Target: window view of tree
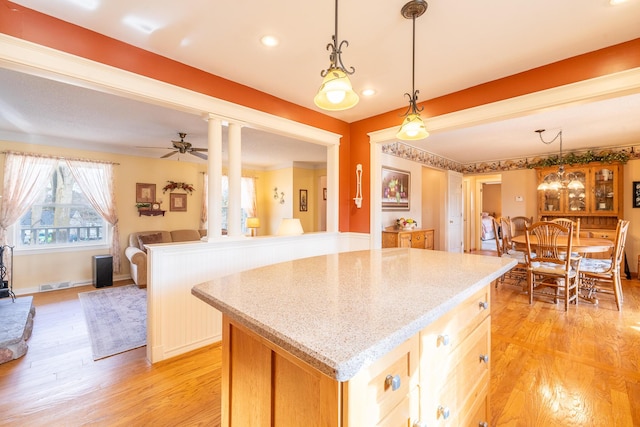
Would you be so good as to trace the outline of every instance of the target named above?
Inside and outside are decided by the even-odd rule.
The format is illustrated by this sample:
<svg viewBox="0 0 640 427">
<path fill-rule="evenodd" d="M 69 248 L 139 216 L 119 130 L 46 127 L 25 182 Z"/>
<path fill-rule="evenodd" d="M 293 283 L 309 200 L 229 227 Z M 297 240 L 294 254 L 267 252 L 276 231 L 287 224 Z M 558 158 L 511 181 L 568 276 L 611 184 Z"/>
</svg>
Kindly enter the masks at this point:
<svg viewBox="0 0 640 427">
<path fill-rule="evenodd" d="M 48 245 L 53 246 L 72 246 L 88 244 L 98 244 L 106 242 L 106 223 L 91 205 L 73 178 L 71 172 L 65 163 L 60 161 L 45 188 L 43 188 L 38 200 L 21 219 L 17 228 L 18 235 L 16 239 L 18 246 L 29 247 Z"/>
<path fill-rule="evenodd" d="M 246 221 L 248 217 L 255 216 L 255 200 L 256 199 L 254 178 L 242 177 L 241 180 L 241 230 L 243 233 L 247 233 Z M 227 229 L 228 201 L 229 189 L 228 176 L 223 176 L 221 181 L 222 191 L 222 228 L 226 230 Z"/>
</svg>

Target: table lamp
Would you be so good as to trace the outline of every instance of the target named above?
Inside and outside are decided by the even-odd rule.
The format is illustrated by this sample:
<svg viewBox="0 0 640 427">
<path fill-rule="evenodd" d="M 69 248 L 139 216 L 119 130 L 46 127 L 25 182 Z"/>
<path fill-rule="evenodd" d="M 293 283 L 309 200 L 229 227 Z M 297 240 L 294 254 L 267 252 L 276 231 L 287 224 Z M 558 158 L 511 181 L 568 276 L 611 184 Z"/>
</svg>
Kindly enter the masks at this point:
<svg viewBox="0 0 640 427">
<path fill-rule="evenodd" d="M 247 228 L 251 229 L 251 236 L 253 237 L 257 236 L 257 230 L 260 226 L 260 221 L 258 217 L 248 217 L 246 221 L 246 224 Z"/>
<path fill-rule="evenodd" d="M 300 235 L 304 233 L 304 231 L 301 224 L 300 219 L 296 218 L 283 218 L 278 228 L 277 235 Z"/>
</svg>

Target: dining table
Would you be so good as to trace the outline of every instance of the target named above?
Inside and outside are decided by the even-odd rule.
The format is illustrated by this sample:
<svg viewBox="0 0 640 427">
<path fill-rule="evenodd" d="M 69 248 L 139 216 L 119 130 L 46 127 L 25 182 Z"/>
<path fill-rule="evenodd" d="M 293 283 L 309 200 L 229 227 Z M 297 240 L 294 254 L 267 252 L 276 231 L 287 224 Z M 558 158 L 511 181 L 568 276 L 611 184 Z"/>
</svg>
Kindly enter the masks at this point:
<svg viewBox="0 0 640 427">
<path fill-rule="evenodd" d="M 572 246 L 571 251 L 583 255 L 597 253 L 604 253 L 612 250 L 614 246 L 614 242 L 605 238 L 601 238 L 574 236 L 572 240 Z M 580 290 L 586 292 L 583 294 L 579 293 L 579 297 L 593 304 L 598 304 L 596 296 L 592 296 L 589 288 L 580 285 Z M 526 251 L 526 235 L 519 235 L 511 238 L 518 249 Z M 560 235 L 557 241 L 558 245 L 567 245 L 568 235 Z M 534 234 L 529 236 L 531 246 L 537 245 L 537 238 Z"/>
<path fill-rule="evenodd" d="M 612 249 L 614 245 L 613 241 L 605 238 L 585 237 L 580 237 L 574 236 L 572 240 L 572 252 L 576 252 L 581 254 L 594 253 L 600 253 L 607 252 Z M 526 237 L 525 234 L 512 237 L 512 242 L 516 244 L 516 247 L 526 250 Z M 562 235 L 558 237 L 557 243 L 561 246 L 567 244 L 568 236 Z M 537 244 L 537 239 L 535 235 L 530 235 L 530 242 L 533 247 Z"/>
</svg>

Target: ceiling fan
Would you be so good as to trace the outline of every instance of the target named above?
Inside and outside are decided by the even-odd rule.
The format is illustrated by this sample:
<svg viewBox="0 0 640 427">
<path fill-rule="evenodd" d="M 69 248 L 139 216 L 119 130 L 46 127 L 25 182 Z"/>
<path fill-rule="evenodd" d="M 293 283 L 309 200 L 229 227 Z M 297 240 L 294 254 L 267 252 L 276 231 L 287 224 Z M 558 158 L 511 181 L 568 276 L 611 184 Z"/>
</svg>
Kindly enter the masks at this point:
<svg viewBox="0 0 640 427">
<path fill-rule="evenodd" d="M 162 158 L 167 158 L 176 154 L 177 153 L 183 154 L 188 153 L 202 159 L 207 160 L 208 158 L 207 154 L 202 153 L 209 151 L 204 148 L 198 148 L 192 147 L 192 144 L 184 140 L 187 134 L 185 133 L 179 132 L 180 141 L 172 140 L 173 148 L 169 148 L 173 150 L 173 151 L 160 157 Z"/>
</svg>

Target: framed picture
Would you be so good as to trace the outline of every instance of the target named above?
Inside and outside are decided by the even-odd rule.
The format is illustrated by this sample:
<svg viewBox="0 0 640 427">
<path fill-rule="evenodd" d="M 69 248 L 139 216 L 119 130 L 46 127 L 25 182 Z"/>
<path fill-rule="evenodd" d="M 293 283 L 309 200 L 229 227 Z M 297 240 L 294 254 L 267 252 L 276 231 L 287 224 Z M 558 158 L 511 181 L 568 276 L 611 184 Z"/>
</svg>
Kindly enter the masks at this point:
<svg viewBox="0 0 640 427">
<path fill-rule="evenodd" d="M 382 166 L 382 187 L 381 191 L 382 201 L 382 211 L 401 211 L 410 209 L 410 172 Z"/>
<path fill-rule="evenodd" d="M 308 209 L 308 193 L 306 189 L 301 189 L 300 192 L 300 201 L 299 210 L 302 212 L 306 212 Z"/>
<path fill-rule="evenodd" d="M 170 196 L 170 211 L 181 212 L 187 212 L 187 194 L 171 193 Z"/>
<path fill-rule="evenodd" d="M 136 203 L 151 203 L 155 202 L 156 190 L 156 185 L 147 183 L 136 183 Z"/>
<path fill-rule="evenodd" d="M 633 208 L 640 208 L 640 181 L 634 181 L 633 184 L 633 193 L 632 197 L 633 203 Z"/>
<path fill-rule="evenodd" d="M 323 188 L 323 200 L 327 200 L 327 188 Z"/>
</svg>

